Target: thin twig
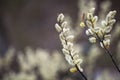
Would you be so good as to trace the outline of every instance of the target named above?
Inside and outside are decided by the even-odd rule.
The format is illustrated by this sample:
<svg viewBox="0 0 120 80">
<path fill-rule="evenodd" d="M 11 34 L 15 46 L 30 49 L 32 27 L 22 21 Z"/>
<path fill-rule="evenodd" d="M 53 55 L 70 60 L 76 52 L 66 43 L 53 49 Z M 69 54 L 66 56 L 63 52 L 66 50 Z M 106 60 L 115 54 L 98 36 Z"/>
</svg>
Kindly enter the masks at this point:
<svg viewBox="0 0 120 80">
<path fill-rule="evenodd" d="M 112 53 L 110 53 L 110 51 L 106 48 L 104 42 L 103 44 L 103 40 L 101 40 L 101 39 L 96 32 L 95 34 L 100 42 L 101 42 L 103 46 L 105 51 L 110 57 L 113 63 L 113 64 L 116 68 L 120 75 L 120 70 L 116 62 L 113 57 Z M 93 25 L 92 20 L 90 20 L 92 24 L 92 27 L 94 27 L 94 23 Z"/>
<path fill-rule="evenodd" d="M 96 35 L 98 39 L 103 45 L 105 51 L 110 57 L 112 61 L 114 66 L 115 66 L 119 73 L 120 73 L 120 70 L 118 66 L 113 57 L 112 53 L 110 53 L 110 52 L 105 46 L 103 42 L 99 37 L 97 34 Z"/>
<path fill-rule="evenodd" d="M 85 80 L 87 80 L 87 77 L 83 74 L 84 73 L 80 71 L 78 66 L 76 65 L 75 65 L 77 69 L 84 79 Z"/>
</svg>

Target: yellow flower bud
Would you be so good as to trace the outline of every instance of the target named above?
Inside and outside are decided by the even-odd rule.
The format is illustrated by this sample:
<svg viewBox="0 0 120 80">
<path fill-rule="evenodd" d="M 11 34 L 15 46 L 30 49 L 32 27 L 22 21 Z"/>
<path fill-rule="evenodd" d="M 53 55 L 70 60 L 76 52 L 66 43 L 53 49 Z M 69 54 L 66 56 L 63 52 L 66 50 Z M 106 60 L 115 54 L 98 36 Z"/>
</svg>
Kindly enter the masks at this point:
<svg viewBox="0 0 120 80">
<path fill-rule="evenodd" d="M 97 20 L 98 22 L 98 17 L 96 16 L 95 15 L 92 19 L 92 23 L 95 24 L 96 24 Z"/>
<path fill-rule="evenodd" d="M 85 23 L 84 22 L 80 22 L 80 27 L 84 28 L 85 27 Z"/>
<path fill-rule="evenodd" d="M 77 72 L 77 68 L 75 67 L 71 68 L 70 67 L 70 72 L 73 73 Z"/>
</svg>

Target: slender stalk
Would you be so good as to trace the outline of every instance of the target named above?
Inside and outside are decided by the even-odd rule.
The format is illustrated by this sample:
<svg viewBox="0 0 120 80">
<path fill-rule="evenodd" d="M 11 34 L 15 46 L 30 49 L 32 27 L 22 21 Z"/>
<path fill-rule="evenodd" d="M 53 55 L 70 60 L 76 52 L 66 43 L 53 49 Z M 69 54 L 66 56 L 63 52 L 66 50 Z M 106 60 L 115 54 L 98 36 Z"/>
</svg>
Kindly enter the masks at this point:
<svg viewBox="0 0 120 80">
<path fill-rule="evenodd" d="M 87 80 L 87 77 L 83 74 L 84 73 L 80 71 L 78 66 L 76 65 L 75 65 L 77 69 L 84 79 L 85 80 Z"/>
<path fill-rule="evenodd" d="M 106 52 L 106 54 L 107 52 L 110 57 L 114 65 L 120 74 L 120 69 L 119 68 L 112 55 L 109 51 L 105 46 L 103 43 L 102 41 L 102 43 Z"/>
<path fill-rule="evenodd" d="M 99 37 L 96 33 L 96 35 L 97 37 L 100 42 L 102 42 L 105 52 L 109 55 L 112 61 L 114 66 L 115 66 L 119 73 L 120 73 L 120 70 L 116 62 L 113 57 L 112 53 L 110 53 L 110 52 L 105 46 L 103 42 Z"/>
<path fill-rule="evenodd" d="M 111 54 L 109 50 L 108 50 L 103 42 L 103 40 L 101 40 L 101 39 L 96 32 L 95 34 L 100 42 L 101 42 L 103 46 L 105 51 L 110 57 L 113 63 L 113 64 L 119 73 L 120 75 L 120 70 L 114 58 L 113 57 L 112 52 Z M 94 27 L 94 23 L 93 25 L 92 20 L 90 20 L 92 24 L 93 29 Z"/>
</svg>

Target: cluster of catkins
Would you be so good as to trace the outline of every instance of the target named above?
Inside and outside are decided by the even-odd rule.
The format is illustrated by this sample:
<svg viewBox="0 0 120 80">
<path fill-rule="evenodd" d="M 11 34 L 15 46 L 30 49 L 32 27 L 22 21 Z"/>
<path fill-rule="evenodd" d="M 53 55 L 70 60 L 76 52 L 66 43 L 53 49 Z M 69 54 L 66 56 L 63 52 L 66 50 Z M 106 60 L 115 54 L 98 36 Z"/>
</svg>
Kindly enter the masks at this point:
<svg viewBox="0 0 120 80">
<path fill-rule="evenodd" d="M 74 36 L 75 35 L 71 34 L 71 31 L 68 25 L 67 26 L 67 21 L 66 23 L 65 18 L 63 14 L 62 13 L 58 15 L 57 19 L 57 23 L 55 25 L 56 30 L 60 33 L 59 36 L 61 43 L 63 47 L 62 51 L 65 56 L 65 57 L 69 64 L 73 65 L 74 67 L 70 69 L 71 72 L 78 71 L 78 70 L 82 72 L 83 70 L 80 65 L 81 65 L 82 61 L 82 59 L 80 59 L 78 53 L 75 48 L 74 45 Z"/>
<path fill-rule="evenodd" d="M 111 36 L 110 32 L 111 32 L 113 24 L 117 21 L 114 19 L 114 17 L 116 13 L 116 11 L 110 11 L 107 15 L 104 21 L 103 19 L 100 24 L 101 25 L 97 25 L 98 17 L 99 16 L 94 16 L 95 8 L 91 8 L 93 9 L 90 9 L 88 13 L 86 15 L 86 21 L 85 19 L 86 25 L 88 28 L 86 31 L 86 35 L 90 36 L 89 39 L 90 42 L 92 43 L 96 43 L 96 39 L 98 39 L 102 48 L 109 48 L 110 44 L 110 40 Z M 80 24 L 83 28 L 85 25 L 83 25 L 83 22 Z"/>
<path fill-rule="evenodd" d="M 94 16 L 95 8 L 90 9 L 86 14 L 86 17 L 85 18 L 80 24 L 80 25 L 82 28 L 87 26 L 86 35 L 90 36 L 89 37 L 89 41 L 92 43 L 97 43 L 95 42 L 99 41 L 101 47 L 105 49 L 108 52 L 108 49 L 110 45 L 110 41 L 111 35 L 110 33 L 112 29 L 113 24 L 117 21 L 114 19 L 116 12 L 117 11 L 110 11 L 107 15 L 104 21 L 103 19 L 99 24 L 98 20 L 98 16 Z M 67 21 L 66 23 L 65 18 L 63 14 L 59 14 L 57 18 L 57 22 L 58 21 L 55 25 L 56 30 L 60 33 L 59 36 L 61 42 L 63 47 L 62 52 L 64 53 L 65 57 L 69 64 L 74 65 L 74 68 L 71 69 L 72 73 L 74 71 L 78 71 L 78 70 L 82 72 L 83 72 L 83 69 L 81 67 L 82 59 L 79 58 L 78 53 L 74 46 L 74 36 L 71 31 L 69 26 L 67 26 Z M 118 69 L 118 68 L 115 62 L 110 53 L 107 53 L 110 55 L 113 61 L 113 62 L 117 69 Z"/>
</svg>

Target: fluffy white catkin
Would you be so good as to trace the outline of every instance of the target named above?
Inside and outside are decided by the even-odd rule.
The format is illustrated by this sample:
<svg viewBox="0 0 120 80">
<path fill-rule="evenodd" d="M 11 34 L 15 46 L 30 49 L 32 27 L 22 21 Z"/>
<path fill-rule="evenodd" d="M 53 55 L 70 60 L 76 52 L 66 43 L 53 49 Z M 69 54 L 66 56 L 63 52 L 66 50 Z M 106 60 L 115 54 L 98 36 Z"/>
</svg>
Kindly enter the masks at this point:
<svg viewBox="0 0 120 80">
<path fill-rule="evenodd" d="M 72 70 L 76 70 L 75 67 L 76 65 L 81 72 L 84 70 L 81 68 L 82 59 L 80 59 L 78 53 L 75 48 L 74 45 L 74 41 L 73 43 L 74 39 L 74 36 L 75 35 L 71 34 L 71 30 L 70 29 L 67 25 L 67 21 L 66 23 L 65 18 L 63 14 L 62 13 L 58 15 L 57 19 L 58 23 L 55 24 L 55 27 L 58 32 L 59 32 L 59 36 L 61 43 L 63 47 L 62 51 L 65 56 L 65 58 L 68 62 L 69 64 L 74 66 L 74 69 L 70 69 Z"/>
</svg>

